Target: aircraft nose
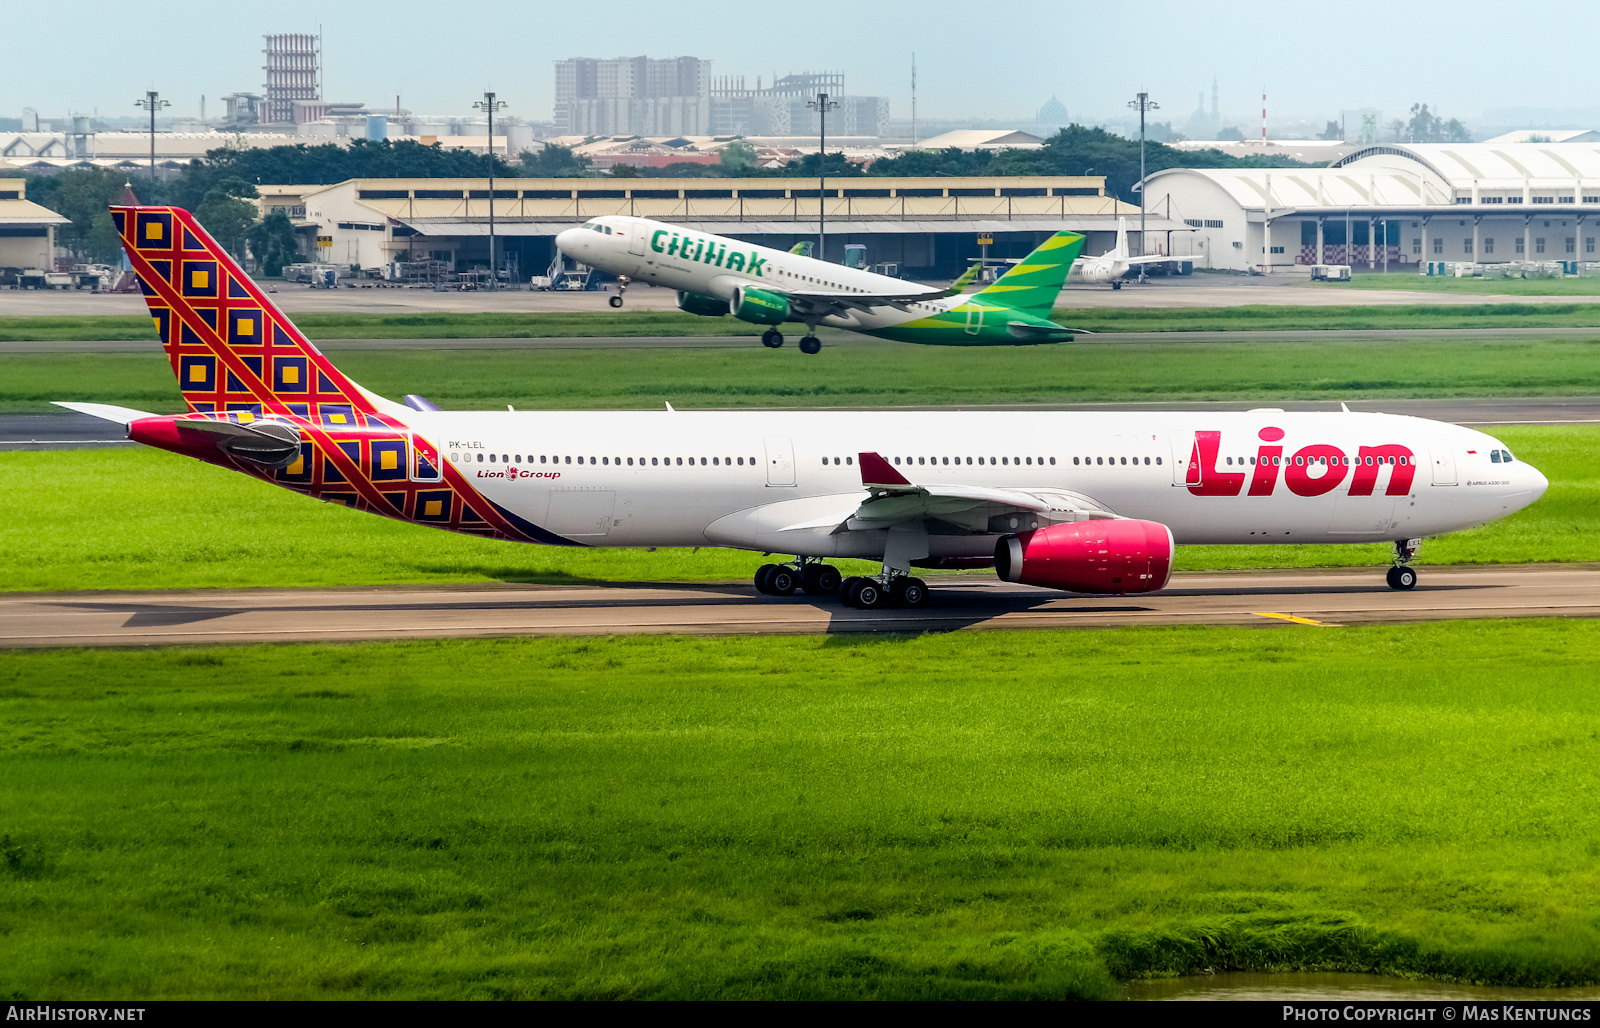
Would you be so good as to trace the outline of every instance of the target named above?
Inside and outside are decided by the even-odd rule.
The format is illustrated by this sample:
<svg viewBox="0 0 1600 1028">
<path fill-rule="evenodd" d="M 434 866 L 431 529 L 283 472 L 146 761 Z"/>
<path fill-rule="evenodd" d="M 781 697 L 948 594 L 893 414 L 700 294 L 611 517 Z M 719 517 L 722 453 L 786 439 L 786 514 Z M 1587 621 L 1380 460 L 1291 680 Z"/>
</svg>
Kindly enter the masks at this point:
<svg viewBox="0 0 1600 1028">
<path fill-rule="evenodd" d="M 1530 502 L 1537 500 L 1545 494 L 1549 486 L 1549 480 L 1542 472 L 1530 465 L 1523 465 L 1529 481 L 1529 487 L 1532 495 Z"/>
<path fill-rule="evenodd" d="M 561 252 L 568 253 L 578 252 L 580 243 L 583 237 L 584 230 L 576 228 L 571 228 L 558 233 L 556 239 L 557 247 Z"/>
</svg>

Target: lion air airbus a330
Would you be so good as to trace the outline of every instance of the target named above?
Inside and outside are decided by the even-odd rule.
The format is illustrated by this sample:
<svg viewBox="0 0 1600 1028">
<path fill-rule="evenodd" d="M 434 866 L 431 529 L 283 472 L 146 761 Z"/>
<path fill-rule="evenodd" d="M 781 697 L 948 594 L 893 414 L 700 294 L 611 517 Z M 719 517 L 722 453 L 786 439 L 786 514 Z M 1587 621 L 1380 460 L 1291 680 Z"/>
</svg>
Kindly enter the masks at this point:
<svg viewBox="0 0 1600 1028">
<path fill-rule="evenodd" d="M 763 566 L 755 583 L 765 593 L 836 593 L 854 607 L 924 604 L 928 589 L 912 568 L 994 566 L 1004 580 L 1088 593 L 1123 594 L 1160 590 L 1168 580 L 1175 543 L 1395 543 L 1389 585 L 1408 590 L 1417 579 L 1409 564 L 1420 538 L 1492 521 L 1532 504 L 1547 488 L 1546 478 L 1483 432 L 1407 417 L 1360 413 L 738 412 L 445 412 L 413 395 L 403 405 L 374 395 L 347 378 L 306 339 L 185 210 L 167 207 L 116 207 L 112 213 L 190 412 L 168 417 L 87 402 L 61 405 L 125 424 L 130 438 L 333 502 L 403 521 L 506 540 L 553 545 L 635 547 L 714 545 L 797 555 L 793 561 Z M 881 559 L 882 573 L 841 582 L 825 557 Z"/>
<path fill-rule="evenodd" d="M 909 287 L 902 280 L 733 239 L 631 216 L 604 216 L 557 235 L 559 251 L 617 276 L 624 290 L 633 279 L 677 289 L 680 309 L 702 316 L 731 316 L 767 327 L 761 338 L 766 347 L 781 347 L 784 340 L 778 326 L 790 321 L 807 326 L 799 345 L 803 353 L 816 354 L 822 346 L 814 331 L 821 325 L 907 342 L 962 345 L 1038 343 L 1071 340 L 1073 331 L 1050 321 L 1051 309 L 1085 240 L 1081 234 L 1059 231 L 988 288 L 962 296 L 959 282 L 952 288 Z M 610 297 L 611 306 L 622 306 L 622 293 Z"/>
</svg>

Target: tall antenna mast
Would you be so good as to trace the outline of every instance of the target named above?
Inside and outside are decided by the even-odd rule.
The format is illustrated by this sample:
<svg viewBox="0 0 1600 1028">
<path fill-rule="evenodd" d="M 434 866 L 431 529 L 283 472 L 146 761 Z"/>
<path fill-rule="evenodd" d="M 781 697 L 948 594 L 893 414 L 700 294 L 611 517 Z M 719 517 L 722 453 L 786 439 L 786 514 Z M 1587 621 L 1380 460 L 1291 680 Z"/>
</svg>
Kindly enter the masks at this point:
<svg viewBox="0 0 1600 1028">
<path fill-rule="evenodd" d="M 1264 147 L 1267 142 L 1267 96 L 1265 88 L 1263 86 L 1262 103 L 1262 120 L 1261 141 Z"/>
</svg>

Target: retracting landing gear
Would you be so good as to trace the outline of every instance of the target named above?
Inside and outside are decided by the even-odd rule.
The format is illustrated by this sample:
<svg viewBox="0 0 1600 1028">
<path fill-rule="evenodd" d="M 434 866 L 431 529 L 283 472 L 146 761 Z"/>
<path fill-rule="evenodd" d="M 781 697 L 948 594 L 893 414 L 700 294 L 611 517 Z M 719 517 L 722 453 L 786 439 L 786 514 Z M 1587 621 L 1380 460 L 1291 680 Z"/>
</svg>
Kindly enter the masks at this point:
<svg viewBox="0 0 1600 1028">
<path fill-rule="evenodd" d="M 820 352 L 821 346 L 820 340 L 814 335 L 807 335 L 801 339 L 799 346 L 800 352 L 810 355 Z"/>
<path fill-rule="evenodd" d="M 764 594 L 784 596 L 793 594 L 797 589 L 814 596 L 830 596 L 838 593 L 842 577 L 837 569 L 814 558 L 799 557 L 792 563 L 763 565 L 755 572 L 754 583 L 757 591 Z"/>
<path fill-rule="evenodd" d="M 1394 565 L 1387 571 L 1386 580 L 1389 587 L 1396 590 L 1409 590 L 1415 587 L 1418 577 L 1416 571 L 1408 565 L 1414 559 L 1421 542 L 1419 537 L 1407 540 L 1397 540 L 1394 544 Z"/>
<path fill-rule="evenodd" d="M 775 329 L 768 329 L 762 334 L 761 339 L 763 345 L 769 348 L 778 348 L 782 346 L 784 342 L 784 338 L 782 334 Z"/>
<path fill-rule="evenodd" d="M 609 305 L 613 308 L 620 308 L 624 306 L 624 294 L 629 283 L 629 279 L 624 276 L 619 276 L 618 281 L 618 291 L 616 295 L 611 296 L 608 300 Z"/>
</svg>

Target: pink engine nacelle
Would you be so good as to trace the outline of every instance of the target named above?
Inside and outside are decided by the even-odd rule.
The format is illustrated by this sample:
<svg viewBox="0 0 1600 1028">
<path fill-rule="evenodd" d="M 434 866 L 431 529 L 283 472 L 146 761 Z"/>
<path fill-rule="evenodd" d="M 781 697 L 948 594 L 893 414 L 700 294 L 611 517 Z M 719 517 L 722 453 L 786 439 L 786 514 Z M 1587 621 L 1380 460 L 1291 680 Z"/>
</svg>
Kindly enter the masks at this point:
<svg viewBox="0 0 1600 1028">
<path fill-rule="evenodd" d="M 1153 592 L 1164 588 L 1170 576 L 1174 544 L 1170 530 L 1165 525 L 1151 521 L 1106 519 L 1057 524 L 1019 535 L 1004 537 L 997 541 L 995 563 L 998 576 L 1006 581 L 1094 594 L 1119 594 Z"/>
</svg>

